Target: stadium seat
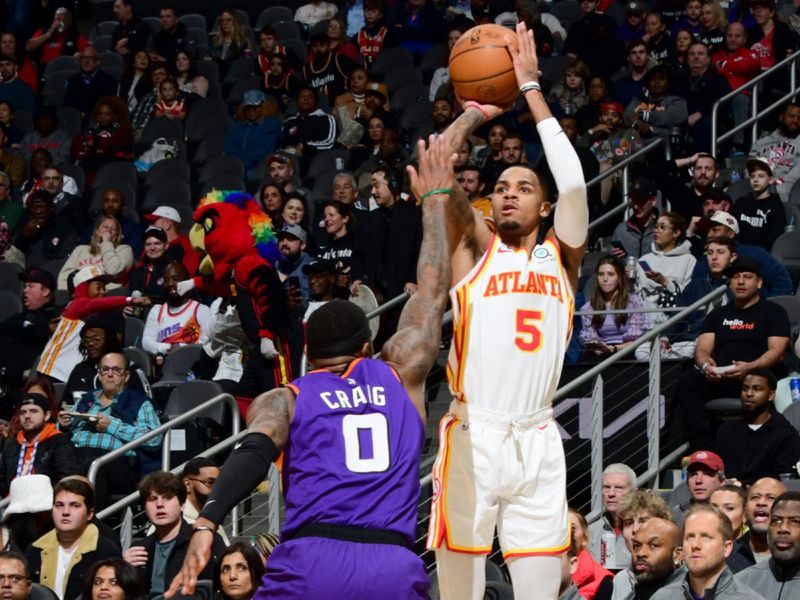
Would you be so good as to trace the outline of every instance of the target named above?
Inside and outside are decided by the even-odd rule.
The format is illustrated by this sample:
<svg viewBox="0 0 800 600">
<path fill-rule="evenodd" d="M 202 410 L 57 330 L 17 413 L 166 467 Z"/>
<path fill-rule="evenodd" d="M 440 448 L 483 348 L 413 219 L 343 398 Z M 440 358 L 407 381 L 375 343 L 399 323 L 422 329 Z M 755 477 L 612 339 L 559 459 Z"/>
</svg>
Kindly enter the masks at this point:
<svg viewBox="0 0 800 600">
<path fill-rule="evenodd" d="M 143 131 L 138 146 L 143 149 L 148 149 L 155 140 L 162 137 L 171 142 L 185 139 L 184 138 L 183 126 L 181 122 L 169 119 L 165 117 L 156 117 L 149 120 Z"/>
<path fill-rule="evenodd" d="M 751 189 L 749 179 L 739 179 L 739 180 L 732 182 L 725 191 L 731 198 L 734 203 L 740 198 L 749 194 Z"/>
<path fill-rule="evenodd" d="M 59 56 L 50 61 L 44 69 L 44 78 L 47 79 L 57 73 L 66 73 L 70 75 L 76 74 L 81 70 L 77 59 L 72 56 L 64 55 L 66 56 Z"/>
<path fill-rule="evenodd" d="M 239 17 L 241 24 L 245 27 L 250 27 L 250 18 L 249 14 L 245 11 L 241 9 L 236 9 L 235 12 Z"/>
<path fill-rule="evenodd" d="M 65 93 L 66 80 L 71 76 L 67 73 L 55 73 L 45 83 L 40 93 L 43 99 L 49 104 L 56 106 L 62 106 Z"/>
<path fill-rule="evenodd" d="M 198 195 L 200 198 L 204 197 L 213 190 L 246 190 L 246 185 L 243 179 L 229 174 L 215 175 L 201 187 Z"/>
<path fill-rule="evenodd" d="M 223 155 L 226 135 L 217 134 L 207 137 L 201 141 L 194 154 L 192 161 L 197 164 L 204 164 L 209 160 Z"/>
<path fill-rule="evenodd" d="M 243 179 L 245 178 L 245 171 L 243 163 L 238 157 L 232 156 L 222 156 L 212 161 L 206 163 L 201 170 L 198 176 L 198 183 L 202 184 L 208 181 L 213 177 L 217 175 L 229 173 Z"/>
<path fill-rule="evenodd" d="M 138 174 L 136 169 L 130 161 L 115 161 L 101 166 L 98 170 L 94 180 L 94 188 L 111 186 L 120 183 L 127 183 L 133 186 L 137 184 Z M 126 200 L 131 200 L 127 197 Z"/>
<path fill-rule="evenodd" d="M 226 75 L 225 80 L 227 82 L 232 82 L 247 77 L 253 76 L 256 72 L 256 64 L 254 58 L 246 56 L 241 56 L 231 63 Z"/>
<path fill-rule="evenodd" d="M 59 600 L 57 595 L 51 590 L 45 586 L 37 583 L 31 583 L 31 587 L 29 599 L 32 600 Z"/>
<path fill-rule="evenodd" d="M 105 52 L 99 55 L 99 61 L 100 67 L 104 69 L 111 68 L 115 68 L 120 70 L 124 69 L 124 61 L 121 55 L 115 52 Z"/>
<path fill-rule="evenodd" d="M 5 261 L 1 261 L 0 264 L 0 291 L 11 293 L 20 297 L 24 285 L 18 276 L 23 270 L 18 264 Z"/>
<path fill-rule="evenodd" d="M 422 83 L 405 85 L 393 91 L 390 97 L 390 106 L 393 113 L 400 114 L 411 105 L 419 101 L 428 100 L 429 96 L 429 86 Z"/>
<path fill-rule="evenodd" d="M 0 290 L 0 321 L 4 320 L 14 315 L 20 314 L 24 308 L 19 294 L 16 294 L 10 291 Z"/>
<path fill-rule="evenodd" d="M 95 43 L 98 37 L 107 36 L 110 38 L 119 22 L 110 20 L 108 21 L 103 21 L 96 24 L 94 28 L 90 32 L 89 39 L 93 46 L 97 46 Z"/>
<path fill-rule="evenodd" d="M 183 159 L 179 158 L 159 161 L 152 166 L 145 176 L 144 185 L 147 188 L 160 183 L 166 179 L 173 178 L 180 178 L 186 181 L 190 180 L 190 171 L 189 166 L 184 157 Z"/>
<path fill-rule="evenodd" d="M 142 17 L 142 21 L 146 22 L 150 27 L 150 28 L 153 33 L 157 33 L 161 31 L 161 25 L 159 17 Z"/>
<path fill-rule="evenodd" d="M 273 6 L 263 10 L 258 17 L 254 29 L 259 32 L 264 26 L 273 24 L 281 21 L 285 21 L 289 22 L 293 21 L 294 13 L 290 8 L 283 6 Z"/>
<path fill-rule="evenodd" d="M 167 386 L 173 387 L 178 384 L 185 383 L 194 363 L 199 359 L 202 349 L 199 344 L 194 344 L 175 348 L 166 355 L 162 370 L 161 379 L 154 386 L 162 387 Z"/>
<path fill-rule="evenodd" d="M 406 85 L 421 84 L 423 83 L 421 71 L 416 66 L 399 66 L 392 69 L 384 75 L 383 81 L 387 88 L 390 94 Z"/>
<path fill-rule="evenodd" d="M 234 111 L 241 102 L 245 93 L 251 90 L 257 90 L 261 88 L 264 79 L 260 76 L 252 76 L 239 79 L 234 83 L 228 95 L 228 103 Z"/>
<path fill-rule="evenodd" d="M 370 68 L 370 79 L 375 78 L 381 80 L 389 71 L 402 66 L 413 66 L 413 54 L 404 48 L 397 47 L 383 49 L 376 57 Z"/>
<path fill-rule="evenodd" d="M 190 143 L 198 143 L 204 138 L 210 135 L 221 134 L 227 135 L 232 125 L 232 119 L 224 112 L 219 114 L 210 115 L 206 118 L 198 121 L 193 121 L 191 129 L 187 127 L 186 132 L 187 138 Z"/>
<path fill-rule="evenodd" d="M 793 295 L 786 295 L 784 296 L 771 296 L 768 300 L 782 306 L 785 310 L 789 318 L 792 340 L 794 340 L 800 333 L 800 297 Z"/>
<path fill-rule="evenodd" d="M 82 118 L 79 111 L 72 107 L 60 107 L 57 111 L 59 126 L 73 137 L 80 133 L 82 129 Z"/>
<path fill-rule="evenodd" d="M 63 397 L 63 394 L 67 384 L 66 382 L 53 382 L 53 385 L 57 402 L 60 403 Z"/>
<path fill-rule="evenodd" d="M 346 164 L 349 158 L 349 151 L 346 149 L 332 149 L 318 153 L 311 161 L 306 171 L 304 178 L 312 180 L 326 172 L 337 170 L 336 163 L 338 159 L 343 165 Z"/>
<path fill-rule="evenodd" d="M 514 592 L 511 584 L 497 581 L 487 581 L 483 598 L 486 600 L 514 600 Z"/>
<path fill-rule="evenodd" d="M 408 130 L 415 130 L 426 125 L 432 124 L 432 118 L 431 114 L 432 108 L 432 103 L 426 99 L 420 102 L 415 103 L 407 107 L 400 116 L 400 128 Z"/>
<path fill-rule="evenodd" d="M 705 408 L 706 414 L 710 417 L 722 420 L 730 420 L 739 417 L 742 411 L 740 398 L 725 397 L 713 399 L 706 403 Z"/>
<path fill-rule="evenodd" d="M 132 347 L 141 348 L 141 342 L 144 329 L 144 321 L 138 318 L 125 316 L 124 318 L 125 324 L 124 347 Z"/>
<path fill-rule="evenodd" d="M 287 39 L 282 41 L 287 50 L 293 53 L 300 63 L 305 63 L 308 55 L 308 47 L 301 39 Z"/>
<path fill-rule="evenodd" d="M 188 28 L 187 30 L 185 39 L 187 44 L 197 47 L 209 47 L 209 40 L 208 33 L 204 29 L 194 28 Z"/>
<path fill-rule="evenodd" d="M 25 133 L 32 131 L 34 129 L 33 116 L 30 112 L 22 110 L 18 110 L 14 112 L 12 123 Z"/>
<path fill-rule="evenodd" d="M 211 600 L 215 597 L 213 591 L 213 583 L 208 580 L 198 580 L 196 586 L 194 595 L 186 596 L 182 594 L 178 593 L 173 597 L 176 600 Z"/>
<path fill-rule="evenodd" d="M 124 347 L 124 352 L 130 361 L 142 369 L 149 378 L 152 372 L 152 359 L 150 355 L 140 347 L 132 346 Z"/>
<path fill-rule="evenodd" d="M 220 385 L 213 381 L 199 380 L 194 380 L 180 384 L 171 392 L 161 416 L 168 418 L 173 418 L 202 403 L 225 392 Z M 226 405 L 222 403 L 201 414 L 203 417 L 210 418 L 223 425 L 225 419 Z"/>
<path fill-rule="evenodd" d="M 789 273 L 795 286 L 797 286 L 800 279 L 800 230 L 787 232 L 779 236 L 773 244 L 771 251 L 772 256 L 779 262 L 785 266 Z"/>
<path fill-rule="evenodd" d="M 573 59 L 565 54 L 561 56 L 557 56 L 545 57 L 540 60 L 539 67 L 542 73 L 542 79 L 550 84 L 558 82 L 562 80 L 564 75 L 564 71 L 567 65 L 571 63 Z"/>
<path fill-rule="evenodd" d="M 446 58 L 448 53 L 446 46 L 440 44 L 432 47 L 425 53 L 421 61 L 420 68 L 423 71 L 424 81 L 429 83 L 434 72 L 439 68 L 445 65 Z"/>
<path fill-rule="evenodd" d="M 168 205 L 172 206 L 181 205 L 191 206 L 192 202 L 192 197 L 190 184 L 184 179 L 179 177 L 174 177 L 169 179 L 165 179 L 158 185 L 153 186 L 148 189 L 143 203 L 141 207 L 142 212 L 147 213 L 162 205 Z"/>
<path fill-rule="evenodd" d="M 46 271 L 50 273 L 57 279 L 61 269 L 66 262 L 66 258 L 58 258 L 49 260 L 39 266 L 39 268 Z"/>
<path fill-rule="evenodd" d="M 492 561 L 487 559 L 485 565 L 485 576 L 487 582 L 500 582 L 504 583 L 508 581 L 507 580 L 503 572 L 499 566 Z"/>
<path fill-rule="evenodd" d="M 583 16 L 579 2 L 575 0 L 560 0 L 562 1 L 552 3 L 549 8 L 550 14 L 557 18 L 563 27 L 568 31 L 570 25 L 576 21 L 580 20 Z"/>
<path fill-rule="evenodd" d="M 178 20 L 183 23 L 187 29 L 195 28 L 200 29 L 204 31 L 208 31 L 208 28 L 206 20 L 204 16 L 200 14 L 194 13 L 191 13 L 180 16 Z"/>
<path fill-rule="evenodd" d="M 103 195 L 107 189 L 112 188 L 118 190 L 122 195 L 125 200 L 125 204 L 124 215 L 131 216 L 137 212 L 137 203 L 135 187 L 127 181 L 120 179 L 115 182 L 104 182 L 94 187 L 89 208 L 90 213 L 95 214 L 99 214 L 101 207 Z"/>
<path fill-rule="evenodd" d="M 218 114 L 227 114 L 227 104 L 224 100 L 217 98 L 208 98 L 208 97 L 196 101 L 190 108 L 185 120 L 185 124 L 187 131 L 192 129 L 197 124 L 196 122 Z M 211 64 L 215 64 L 209 61 L 205 61 Z"/>
<path fill-rule="evenodd" d="M 300 29 L 297 24 L 292 21 L 282 21 L 271 24 L 276 33 L 279 41 L 283 42 L 285 40 L 294 39 L 301 40 L 301 34 Z"/>
<path fill-rule="evenodd" d="M 100 35 L 91 40 L 92 45 L 96 48 L 98 52 L 102 53 L 111 50 L 112 35 Z"/>
</svg>

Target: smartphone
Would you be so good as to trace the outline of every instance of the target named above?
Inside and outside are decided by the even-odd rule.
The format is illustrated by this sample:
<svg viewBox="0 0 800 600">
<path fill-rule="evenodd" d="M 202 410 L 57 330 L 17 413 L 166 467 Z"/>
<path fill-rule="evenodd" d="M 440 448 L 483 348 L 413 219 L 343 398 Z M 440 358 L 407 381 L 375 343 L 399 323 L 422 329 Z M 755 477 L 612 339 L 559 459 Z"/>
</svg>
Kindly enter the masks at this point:
<svg viewBox="0 0 800 600">
<path fill-rule="evenodd" d="M 737 367 L 736 366 L 732 364 L 730 365 L 722 366 L 710 367 L 716 374 L 721 375 L 729 372 L 735 369 Z"/>
<path fill-rule="evenodd" d="M 77 418 L 87 419 L 91 421 L 97 421 L 97 419 L 96 415 L 89 414 L 85 413 L 71 412 L 66 413 L 68 414 L 72 417 Z"/>
<path fill-rule="evenodd" d="M 643 270 L 643 271 L 648 272 L 649 272 L 653 271 L 652 267 L 645 260 L 641 260 L 640 259 L 639 264 Z"/>
<path fill-rule="evenodd" d="M 612 242 L 612 247 L 620 251 L 626 256 L 627 256 L 627 252 L 624 247 L 624 246 L 620 241 L 616 240 Z"/>
</svg>

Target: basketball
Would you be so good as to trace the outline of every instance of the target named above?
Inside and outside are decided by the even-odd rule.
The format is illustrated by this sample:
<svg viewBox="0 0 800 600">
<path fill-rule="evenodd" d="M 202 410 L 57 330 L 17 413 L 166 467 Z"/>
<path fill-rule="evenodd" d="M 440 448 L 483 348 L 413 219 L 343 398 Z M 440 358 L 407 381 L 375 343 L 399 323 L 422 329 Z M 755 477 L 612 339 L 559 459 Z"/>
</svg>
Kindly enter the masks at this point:
<svg viewBox="0 0 800 600">
<path fill-rule="evenodd" d="M 450 79 L 457 94 L 463 100 L 470 100 L 483 104 L 505 106 L 514 102 L 518 95 L 519 91 L 511 56 L 507 48 L 505 38 L 509 37 L 516 48 L 516 32 L 495 24 L 487 24 L 474 27 L 465 32 L 458 40 L 451 51 L 449 62 Z"/>
</svg>

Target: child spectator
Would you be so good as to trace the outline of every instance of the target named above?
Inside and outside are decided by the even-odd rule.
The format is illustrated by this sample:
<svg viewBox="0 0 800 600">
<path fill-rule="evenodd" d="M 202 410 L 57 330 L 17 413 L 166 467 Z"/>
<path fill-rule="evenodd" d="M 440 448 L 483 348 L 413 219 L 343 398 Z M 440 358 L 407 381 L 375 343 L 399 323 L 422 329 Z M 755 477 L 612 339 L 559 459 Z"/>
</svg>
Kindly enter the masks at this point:
<svg viewBox="0 0 800 600">
<path fill-rule="evenodd" d="M 177 82 L 171 78 L 166 78 L 159 86 L 159 91 L 160 99 L 156 103 L 154 113 L 154 117 L 165 117 L 171 120 L 185 120 L 187 113 L 187 106 L 178 88 Z"/>
<path fill-rule="evenodd" d="M 581 61 L 576 61 L 566 66 L 565 70 L 563 82 L 558 83 L 553 86 L 547 97 L 548 103 L 558 104 L 564 115 L 572 115 L 576 114 L 578 110 L 589 102 L 586 87 L 586 80 L 590 74 L 587 65 Z"/>
<path fill-rule="evenodd" d="M 751 192 L 735 201 L 731 214 L 739 221 L 739 234 L 738 239 L 740 243 L 749 244 L 760 246 L 769 252 L 776 239 L 783 233 L 786 223 L 786 216 L 784 206 L 777 193 L 772 191 L 773 173 L 768 159 L 761 157 L 753 157 L 748 159 L 746 164 L 751 188 Z"/>
</svg>

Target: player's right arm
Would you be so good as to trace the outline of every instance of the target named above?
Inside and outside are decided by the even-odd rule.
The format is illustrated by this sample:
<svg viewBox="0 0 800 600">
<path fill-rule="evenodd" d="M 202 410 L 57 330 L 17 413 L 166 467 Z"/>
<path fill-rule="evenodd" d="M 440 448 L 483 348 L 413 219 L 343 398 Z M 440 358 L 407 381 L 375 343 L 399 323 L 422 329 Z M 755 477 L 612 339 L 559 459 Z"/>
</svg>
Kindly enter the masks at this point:
<svg viewBox="0 0 800 600">
<path fill-rule="evenodd" d="M 175 576 L 164 597 L 171 598 L 179 592 L 184 595 L 193 595 L 198 577 L 210 559 L 213 543 L 214 532 L 232 508 L 250 494 L 255 487 L 263 481 L 267 474 L 271 463 L 276 460 L 288 441 L 290 424 L 294 409 L 295 399 L 293 392 L 286 388 L 277 388 L 262 394 L 253 401 L 247 413 L 248 433 L 235 448 L 220 470 L 220 475 L 205 505 L 193 527 L 202 529 L 193 534 L 180 572 Z M 210 528 L 207 532 L 201 528 Z"/>
</svg>

